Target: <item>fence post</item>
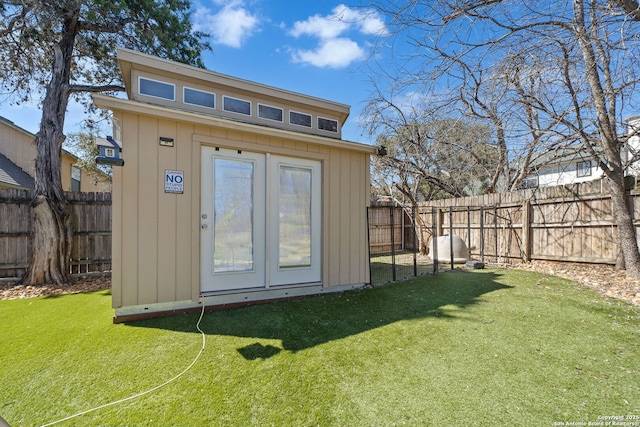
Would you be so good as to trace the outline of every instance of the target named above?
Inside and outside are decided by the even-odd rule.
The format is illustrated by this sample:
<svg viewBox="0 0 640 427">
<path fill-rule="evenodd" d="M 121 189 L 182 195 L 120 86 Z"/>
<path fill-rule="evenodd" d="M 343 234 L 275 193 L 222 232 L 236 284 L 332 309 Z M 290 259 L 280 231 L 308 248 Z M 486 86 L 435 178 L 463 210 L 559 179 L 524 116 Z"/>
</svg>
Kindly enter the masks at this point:
<svg viewBox="0 0 640 427">
<path fill-rule="evenodd" d="M 471 260 L 471 219 L 470 208 L 471 207 L 467 206 L 467 235 L 468 245 L 467 244 L 469 260 L 470 258 Z"/>
<path fill-rule="evenodd" d="M 370 217 L 371 211 L 371 207 L 367 205 L 366 210 L 367 233 L 367 241 L 368 255 L 369 263 L 368 261 L 369 271 L 369 280 L 368 284 L 371 285 L 373 284 L 372 272 L 371 261 L 372 254 L 371 253 L 371 222 Z"/>
<path fill-rule="evenodd" d="M 438 254 L 436 240 L 438 236 L 437 231 L 438 233 L 438 227 L 437 222 L 439 217 L 438 210 L 434 207 L 432 207 L 431 215 L 432 217 L 432 241 L 431 239 L 433 266 L 433 274 L 437 273 L 438 269 Z"/>
<path fill-rule="evenodd" d="M 395 246 L 395 232 L 394 207 L 390 207 L 390 212 L 391 234 L 391 239 L 392 261 L 392 279 L 395 283 L 396 279 L 396 269 Z"/>
<path fill-rule="evenodd" d="M 522 207 L 523 212 L 522 215 L 522 249 L 521 247 L 522 261 L 525 262 L 529 262 L 531 255 L 531 246 L 530 242 L 531 234 L 531 204 L 529 200 L 524 200 Z"/>
<path fill-rule="evenodd" d="M 413 257 L 414 271 L 414 275 L 416 278 L 418 274 L 417 271 L 417 253 L 418 249 L 417 238 L 417 234 L 416 229 L 418 225 L 416 213 L 417 211 L 416 206 L 412 206 L 412 220 L 413 228 L 412 226 L 413 232 Z M 404 229 L 403 232 L 404 235 Z"/>
<path fill-rule="evenodd" d="M 484 262 L 484 207 L 481 206 L 480 209 L 480 251 L 481 261 Z"/>
<path fill-rule="evenodd" d="M 497 206 L 498 205 L 494 206 L 494 225 L 495 255 L 495 262 L 497 263 L 499 262 L 498 241 L 498 224 L 497 220 L 498 216 L 497 211 Z"/>
<path fill-rule="evenodd" d="M 454 270 L 454 262 L 453 241 L 453 208 L 451 205 L 449 208 L 449 236 L 450 256 L 451 270 Z"/>
</svg>

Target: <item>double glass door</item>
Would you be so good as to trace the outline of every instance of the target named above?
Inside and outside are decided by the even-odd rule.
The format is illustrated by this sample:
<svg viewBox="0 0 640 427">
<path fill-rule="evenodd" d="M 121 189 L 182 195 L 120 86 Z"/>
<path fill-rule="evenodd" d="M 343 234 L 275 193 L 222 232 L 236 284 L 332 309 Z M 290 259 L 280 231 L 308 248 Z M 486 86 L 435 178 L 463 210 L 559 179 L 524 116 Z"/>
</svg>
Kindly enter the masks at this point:
<svg viewBox="0 0 640 427">
<path fill-rule="evenodd" d="M 203 292 L 208 292 L 314 282 L 320 282 L 321 264 L 321 163 L 316 161 L 240 151 L 202 147 L 201 266 L 201 287 Z"/>
</svg>

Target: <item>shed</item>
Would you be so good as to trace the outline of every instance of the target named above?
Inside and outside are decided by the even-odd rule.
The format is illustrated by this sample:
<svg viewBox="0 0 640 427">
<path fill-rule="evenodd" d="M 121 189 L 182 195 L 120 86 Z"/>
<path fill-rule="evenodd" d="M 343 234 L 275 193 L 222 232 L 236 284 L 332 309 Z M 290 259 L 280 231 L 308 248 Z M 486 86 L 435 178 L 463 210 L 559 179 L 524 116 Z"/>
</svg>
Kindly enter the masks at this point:
<svg viewBox="0 0 640 427">
<path fill-rule="evenodd" d="M 223 306 L 341 291 L 360 287 L 370 282 L 366 219 L 370 188 L 370 156 L 377 152 L 373 146 L 341 140 L 341 131 L 350 111 L 349 106 L 224 75 L 125 49 L 118 49 L 118 59 L 129 99 L 94 94 L 95 106 L 113 111 L 114 122 L 113 137 L 121 148 L 125 166 L 113 169 L 113 244 L 112 298 L 116 322 L 197 309 L 200 305 Z"/>
</svg>

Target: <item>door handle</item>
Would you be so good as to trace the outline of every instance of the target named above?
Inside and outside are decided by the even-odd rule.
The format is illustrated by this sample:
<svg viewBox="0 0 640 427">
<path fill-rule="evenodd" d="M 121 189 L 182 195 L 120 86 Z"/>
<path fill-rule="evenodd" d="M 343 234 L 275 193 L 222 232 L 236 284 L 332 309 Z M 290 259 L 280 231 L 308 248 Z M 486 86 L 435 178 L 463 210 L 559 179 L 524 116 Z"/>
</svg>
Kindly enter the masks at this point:
<svg viewBox="0 0 640 427">
<path fill-rule="evenodd" d="M 207 230 L 208 228 L 208 224 L 202 224 L 201 227 L 202 230 Z"/>
</svg>

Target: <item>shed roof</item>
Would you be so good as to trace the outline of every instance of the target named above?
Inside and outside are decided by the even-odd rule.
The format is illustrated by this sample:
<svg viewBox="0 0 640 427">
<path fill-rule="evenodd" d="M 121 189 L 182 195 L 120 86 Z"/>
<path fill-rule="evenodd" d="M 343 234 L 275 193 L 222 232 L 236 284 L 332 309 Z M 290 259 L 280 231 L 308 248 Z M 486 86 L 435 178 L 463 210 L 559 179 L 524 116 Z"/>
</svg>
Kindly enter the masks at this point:
<svg viewBox="0 0 640 427">
<path fill-rule="evenodd" d="M 21 189 L 33 189 L 35 186 L 33 178 L 19 167 L 2 154 L 0 154 L 0 187 L 5 187 Z"/>
<path fill-rule="evenodd" d="M 248 123 L 238 122 L 224 118 L 162 106 L 156 105 L 99 94 L 92 94 L 93 102 L 97 107 L 110 110 L 123 111 L 144 115 L 174 119 L 180 121 L 213 126 L 229 129 L 252 132 L 311 143 L 323 146 L 336 147 L 347 150 L 363 152 L 376 155 L 377 147 L 370 145 L 309 134 L 298 133 L 287 130 L 256 125 Z"/>
<path fill-rule="evenodd" d="M 321 110 L 330 111 L 340 118 L 340 125 L 344 124 L 350 113 L 350 106 L 345 104 L 335 102 L 274 87 L 246 80 L 200 68 L 165 59 L 124 48 L 117 48 L 117 56 L 128 97 L 132 100 L 132 69 L 152 71 L 162 70 L 163 73 L 173 74 L 177 78 L 190 78 L 199 80 L 215 86 L 240 89 L 267 97 L 281 100 L 285 102 L 309 105 Z"/>
</svg>

